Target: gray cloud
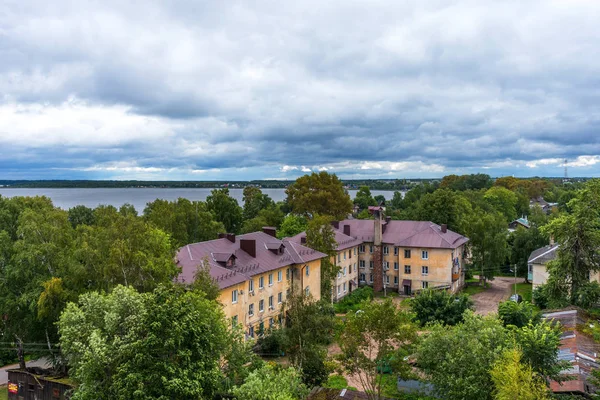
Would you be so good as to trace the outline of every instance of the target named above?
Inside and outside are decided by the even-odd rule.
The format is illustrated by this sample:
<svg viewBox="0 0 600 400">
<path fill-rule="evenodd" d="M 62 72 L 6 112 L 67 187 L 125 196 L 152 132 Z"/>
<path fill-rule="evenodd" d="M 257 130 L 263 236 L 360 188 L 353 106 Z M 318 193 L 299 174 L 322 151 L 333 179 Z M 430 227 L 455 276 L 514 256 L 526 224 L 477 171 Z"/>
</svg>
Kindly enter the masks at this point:
<svg viewBox="0 0 600 400">
<path fill-rule="evenodd" d="M 9 177 L 134 177 L 193 179 L 294 177 L 309 169 L 326 168 L 343 176 L 439 176 L 449 173 L 489 172 L 493 175 L 560 175 L 560 159 L 572 159 L 574 174 L 596 175 L 600 172 L 593 156 L 600 154 L 600 68 L 598 15 L 600 4 L 593 1 L 460 1 L 397 2 L 382 0 L 361 4 L 344 1 L 287 3 L 270 2 L 194 2 L 188 1 L 131 3 L 108 1 L 90 3 L 10 1 L 0 9 L 0 169 Z"/>
</svg>

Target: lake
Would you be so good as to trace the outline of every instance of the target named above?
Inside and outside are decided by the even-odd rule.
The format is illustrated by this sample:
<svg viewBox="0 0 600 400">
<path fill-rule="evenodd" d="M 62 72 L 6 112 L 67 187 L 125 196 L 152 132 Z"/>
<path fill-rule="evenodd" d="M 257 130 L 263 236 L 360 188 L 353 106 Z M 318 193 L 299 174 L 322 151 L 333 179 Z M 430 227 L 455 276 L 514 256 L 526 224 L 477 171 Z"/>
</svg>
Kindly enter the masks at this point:
<svg viewBox="0 0 600 400">
<path fill-rule="evenodd" d="M 66 210 L 77 205 L 84 205 L 91 208 L 95 208 L 99 205 L 111 205 L 118 207 L 126 203 L 132 204 L 138 212 L 142 213 L 147 203 L 153 201 L 158 198 L 173 201 L 180 197 L 188 199 L 192 201 L 197 200 L 204 201 L 213 189 L 200 188 L 196 189 L 166 188 L 69 188 L 63 189 L 59 188 L 0 188 L 0 195 L 4 197 L 25 196 L 46 196 L 53 200 L 54 205 Z M 286 198 L 285 189 L 262 189 L 263 193 L 268 195 L 275 201 L 282 201 Z M 243 189 L 230 189 L 230 195 L 236 199 L 242 206 Z M 393 196 L 394 191 L 382 191 L 372 190 L 372 196 L 382 195 L 389 201 Z M 358 190 L 349 190 L 349 194 L 353 199 Z"/>
</svg>

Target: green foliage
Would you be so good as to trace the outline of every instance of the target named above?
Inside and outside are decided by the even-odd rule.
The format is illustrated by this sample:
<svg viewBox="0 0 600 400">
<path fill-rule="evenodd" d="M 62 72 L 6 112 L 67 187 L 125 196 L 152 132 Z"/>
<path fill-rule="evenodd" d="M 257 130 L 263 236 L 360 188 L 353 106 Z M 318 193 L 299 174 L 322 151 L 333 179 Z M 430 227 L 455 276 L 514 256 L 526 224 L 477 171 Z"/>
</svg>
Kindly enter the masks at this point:
<svg viewBox="0 0 600 400">
<path fill-rule="evenodd" d="M 147 204 L 143 217 L 146 221 L 170 235 L 175 247 L 180 247 L 187 244 L 216 239 L 219 233 L 226 231 L 223 224 L 215 220 L 213 214 L 209 211 L 206 203 L 199 201 L 192 201 L 182 198 L 180 198 L 175 201 L 170 201 L 158 199 Z"/>
<path fill-rule="evenodd" d="M 532 300 L 535 305 L 542 310 L 548 308 L 549 301 L 549 297 L 546 289 L 546 285 L 541 285 L 532 290 Z"/>
<path fill-rule="evenodd" d="M 373 206 L 377 205 L 377 203 L 371 194 L 369 187 L 365 186 L 361 186 L 357 192 L 354 199 L 354 204 L 358 206 L 362 210 L 366 210 L 369 206 Z"/>
<path fill-rule="evenodd" d="M 266 226 L 278 228 L 282 223 L 284 219 L 284 215 L 280 208 L 273 204 L 259 211 L 257 216 L 251 219 L 248 219 L 244 221 L 241 229 L 242 233 L 247 233 L 261 231 L 263 227 L 267 227 Z"/>
<path fill-rule="evenodd" d="M 67 358 L 71 367 L 71 376 L 78 384 L 73 400 L 132 399 L 136 398 L 153 399 L 178 399 L 209 398 L 217 391 L 221 382 L 222 373 L 219 367 L 219 362 L 227 345 L 228 331 L 219 304 L 193 292 L 175 287 L 160 287 L 149 293 L 138 293 L 132 288 L 117 286 L 111 294 L 104 295 L 93 292 L 82 295 L 77 304 L 69 303 L 59 320 L 60 341 L 62 352 Z"/>
<path fill-rule="evenodd" d="M 473 212 L 471 205 L 465 197 L 460 194 L 449 189 L 439 189 L 431 193 L 425 194 L 421 199 L 416 212 L 419 220 L 431 221 L 438 224 L 447 224 L 449 229 L 459 232 L 464 232 L 466 227 L 465 223 L 467 216 Z"/>
<path fill-rule="evenodd" d="M 452 400 L 480 400 L 492 398 L 490 389 L 493 383 L 489 372 L 506 347 L 508 333 L 497 318 L 478 316 L 467 310 L 464 322 L 451 327 L 439 324 L 432 326 L 431 330 L 419 346 L 417 352 L 417 362 L 420 368 L 427 374 L 437 393 L 441 398 Z"/>
<path fill-rule="evenodd" d="M 211 195 L 207 196 L 206 203 L 209 211 L 214 215 L 215 219 L 223 224 L 227 232 L 236 234 L 240 232 L 243 219 L 242 213 L 242 209 L 238 204 L 237 200 L 229 196 L 229 189 L 225 188 L 221 189 L 215 189 L 211 191 Z"/>
<path fill-rule="evenodd" d="M 267 195 L 263 194 L 260 188 L 250 186 L 246 186 L 243 191 L 243 219 L 248 220 L 252 219 L 258 216 L 259 212 L 264 209 L 275 206 L 275 204 L 271 198 Z"/>
<path fill-rule="evenodd" d="M 520 328 L 532 323 L 536 324 L 540 321 L 541 315 L 531 303 L 524 301 L 520 303 L 508 300 L 499 304 L 498 309 L 498 314 L 505 326 L 512 325 Z"/>
<path fill-rule="evenodd" d="M 236 398 L 240 400 L 302 400 L 308 395 L 308 389 L 301 381 L 299 372 L 293 368 L 284 368 L 276 365 L 268 364 L 251 373 L 242 385 L 233 389 L 233 393 Z"/>
<path fill-rule="evenodd" d="M 468 221 L 467 235 L 470 239 L 469 245 L 470 245 L 474 270 L 478 271 L 481 277 L 487 279 L 492 279 L 495 273 L 504 262 L 508 254 L 507 247 L 506 223 L 503 217 L 496 213 L 485 213 L 480 211 L 471 215 Z"/>
<path fill-rule="evenodd" d="M 306 230 L 308 224 L 306 219 L 302 216 L 297 215 L 293 214 L 288 214 L 283 220 L 281 224 L 280 228 L 277 232 L 278 238 L 292 237 Z"/>
<path fill-rule="evenodd" d="M 421 326 L 434 322 L 439 322 L 445 325 L 455 325 L 463 320 L 463 315 L 466 310 L 473 309 L 473 301 L 465 294 L 454 295 L 445 291 L 437 290 L 423 290 L 411 300 L 411 309 Z"/>
<path fill-rule="evenodd" d="M 369 300 L 373 299 L 373 289 L 368 286 L 364 286 L 353 291 L 348 295 L 343 298 L 338 302 L 334 304 L 334 309 L 337 314 L 345 314 L 351 311 L 357 311 L 362 303 Z"/>
<path fill-rule="evenodd" d="M 406 356 L 412 353 L 412 345 L 417 339 L 416 328 L 412 321 L 412 315 L 398 309 L 389 298 L 381 302 L 367 302 L 363 303 L 360 310 L 347 315 L 345 326 L 339 338 L 341 353 L 339 357 L 341 363 L 347 372 L 357 377 L 367 392 L 368 398 L 372 400 L 379 399 L 382 393 L 383 366 L 388 363 L 392 366 L 397 375 L 406 376 L 411 372 L 408 363 L 404 361 Z"/>
<path fill-rule="evenodd" d="M 496 186 L 487 190 L 484 196 L 485 201 L 489 203 L 492 207 L 495 210 L 503 215 L 506 223 L 515 220 L 517 216 L 516 208 L 518 200 L 518 196 L 513 192 L 503 187 Z"/>
<path fill-rule="evenodd" d="M 194 281 L 190 284 L 191 289 L 198 292 L 202 292 L 205 297 L 210 300 L 218 300 L 220 293 L 220 289 L 218 285 L 215 281 L 210 274 L 210 266 L 207 259 L 205 259 L 198 265 L 194 277 Z"/>
<path fill-rule="evenodd" d="M 499 400 L 512 400 L 516 399 L 523 400 L 542 400 L 548 398 L 548 391 L 545 381 L 540 377 L 534 373 L 530 365 L 521 362 L 521 354 L 518 348 L 506 349 L 493 367 L 490 373 L 494 384 L 494 399 Z"/>
<path fill-rule="evenodd" d="M 297 179 L 294 184 L 290 185 L 286 190 L 287 196 L 287 201 L 292 208 L 293 212 L 311 218 L 316 215 L 328 215 L 335 219 L 340 220 L 345 218 L 351 213 L 353 208 L 351 199 L 344 189 L 342 183 L 335 174 L 329 174 L 324 171 L 317 174 L 313 172 L 311 175 L 305 175 Z"/>
<path fill-rule="evenodd" d="M 510 236 L 508 240 L 510 245 L 510 261 L 512 265 L 516 265 L 518 276 L 527 277 L 528 271 L 528 261 L 529 257 L 533 251 L 547 245 L 549 239 L 541 233 L 540 230 L 535 227 L 528 229 L 518 227 Z"/>
<path fill-rule="evenodd" d="M 95 218 L 93 209 L 87 207 L 82 205 L 78 205 L 68 210 L 68 219 L 71 224 L 75 228 L 79 225 L 83 224 L 86 225 L 93 225 L 95 222 Z"/>
<path fill-rule="evenodd" d="M 341 375 L 334 374 L 329 376 L 326 383 L 324 387 L 335 389 L 340 389 L 348 388 L 348 383 L 345 377 Z"/>
<path fill-rule="evenodd" d="M 284 354 L 288 346 L 288 339 L 286 332 L 283 328 L 269 328 L 265 333 L 265 334 L 258 338 L 256 345 L 256 352 L 265 357 L 278 357 Z"/>
<path fill-rule="evenodd" d="M 339 272 L 339 267 L 330 260 L 335 256 L 337 245 L 335 238 L 335 234 L 330 222 L 330 218 L 326 216 L 316 216 L 309 221 L 306 233 L 306 246 L 310 248 L 321 252 L 328 255 L 321 260 L 321 289 L 322 297 L 327 298 L 326 294 L 332 294 L 332 281 Z"/>
<path fill-rule="evenodd" d="M 459 176 L 455 175 L 449 175 L 444 177 L 440 185 L 441 188 L 449 188 L 456 191 L 475 190 L 484 189 L 488 188 L 492 186 L 492 181 L 489 175 L 483 174 L 472 174 L 470 175 L 463 175 Z"/>
</svg>

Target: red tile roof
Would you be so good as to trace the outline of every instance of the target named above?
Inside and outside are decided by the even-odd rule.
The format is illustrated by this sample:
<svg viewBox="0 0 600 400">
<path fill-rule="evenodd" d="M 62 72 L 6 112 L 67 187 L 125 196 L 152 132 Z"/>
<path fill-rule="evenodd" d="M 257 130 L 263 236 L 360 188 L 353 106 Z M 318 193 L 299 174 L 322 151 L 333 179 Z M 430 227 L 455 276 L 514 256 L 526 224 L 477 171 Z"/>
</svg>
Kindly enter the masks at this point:
<svg viewBox="0 0 600 400">
<path fill-rule="evenodd" d="M 327 255 L 285 239 L 279 240 L 263 232 L 255 232 L 237 236 L 234 243 L 226 238 L 222 238 L 209 241 L 190 244 L 179 249 L 177 255 L 177 263 L 183 270 L 176 280 L 187 283 L 193 282 L 197 268 L 205 259 L 210 267 L 210 274 L 217 282 L 221 289 L 249 280 L 252 276 L 274 270 L 291 264 L 302 264 L 322 258 Z M 240 248 L 241 239 L 254 240 L 256 244 L 256 258 L 252 256 Z M 223 264 L 232 254 L 236 257 L 234 267 L 226 268 Z M 283 246 L 281 255 L 274 253 L 271 249 L 278 249 Z"/>
</svg>

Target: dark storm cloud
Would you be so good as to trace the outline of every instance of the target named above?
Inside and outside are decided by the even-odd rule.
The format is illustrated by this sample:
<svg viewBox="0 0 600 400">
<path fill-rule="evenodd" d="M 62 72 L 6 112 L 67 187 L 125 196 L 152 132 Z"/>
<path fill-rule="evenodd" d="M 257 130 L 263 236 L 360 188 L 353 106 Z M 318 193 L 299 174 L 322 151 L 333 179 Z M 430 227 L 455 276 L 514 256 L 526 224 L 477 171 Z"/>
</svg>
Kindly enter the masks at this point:
<svg viewBox="0 0 600 400">
<path fill-rule="evenodd" d="M 572 168 L 593 176 L 600 172 L 600 93 L 597 15 L 600 4 L 593 1 L 456 1 L 398 2 L 378 0 L 368 4 L 341 2 L 193 2 L 189 1 L 133 3 L 110 1 L 92 3 L 8 1 L 0 11 L 0 170 L 11 176 L 76 176 L 128 178 L 267 178 L 292 177 L 310 170 L 326 169 L 347 176 L 439 176 L 449 173 L 489 172 L 493 175 L 560 175 L 562 159 L 569 158 Z"/>
</svg>

